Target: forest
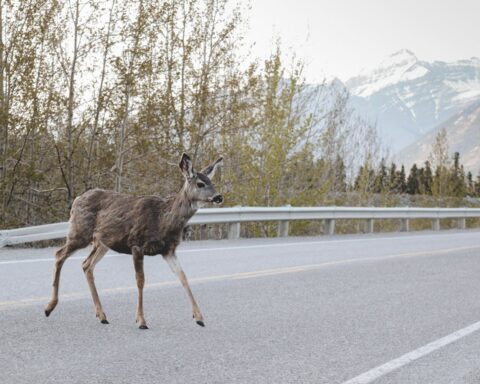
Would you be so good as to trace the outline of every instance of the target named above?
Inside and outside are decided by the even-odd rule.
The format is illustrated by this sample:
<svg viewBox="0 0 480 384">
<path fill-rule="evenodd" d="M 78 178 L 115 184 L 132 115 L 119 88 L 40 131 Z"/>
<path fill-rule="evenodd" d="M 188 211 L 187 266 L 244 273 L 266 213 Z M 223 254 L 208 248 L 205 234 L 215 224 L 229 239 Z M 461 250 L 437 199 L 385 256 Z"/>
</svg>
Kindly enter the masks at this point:
<svg viewBox="0 0 480 384">
<path fill-rule="evenodd" d="M 450 154 L 445 132 L 439 133 L 429 159 L 406 170 L 404 166 L 393 163 L 379 140 L 374 126 L 355 115 L 348 105 L 348 94 L 334 89 L 327 82 L 314 86 L 306 82 L 303 74 L 305 60 L 282 48 L 281 40 L 274 41 L 268 59 L 251 58 L 242 39 L 247 24 L 244 5 L 228 0 L 138 0 L 68 0 L 1 0 L 0 10 L 0 228 L 12 228 L 67 220 L 73 199 L 89 189 L 99 187 L 127 193 L 166 195 L 176 192 L 183 182 L 177 164 L 183 152 L 189 153 L 199 169 L 222 154 L 226 160 L 216 184 L 225 197 L 225 205 L 292 206 L 396 204 L 394 196 L 423 195 L 431 197 L 430 204 L 444 197 L 460 198 L 480 196 L 480 177 L 464 171 L 459 153 Z"/>
</svg>

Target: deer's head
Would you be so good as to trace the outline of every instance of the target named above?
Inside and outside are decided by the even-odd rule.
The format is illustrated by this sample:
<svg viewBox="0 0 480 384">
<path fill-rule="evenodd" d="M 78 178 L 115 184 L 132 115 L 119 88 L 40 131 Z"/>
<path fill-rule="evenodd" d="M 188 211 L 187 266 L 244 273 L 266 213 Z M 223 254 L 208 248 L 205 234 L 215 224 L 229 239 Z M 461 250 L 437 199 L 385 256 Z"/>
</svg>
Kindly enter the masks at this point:
<svg viewBox="0 0 480 384">
<path fill-rule="evenodd" d="M 221 165 L 223 158 L 221 157 L 211 164 L 206 167 L 200 172 L 196 172 L 193 168 L 192 162 L 189 156 L 185 152 L 182 156 L 179 166 L 185 178 L 184 190 L 188 198 L 192 203 L 193 206 L 200 207 L 208 203 L 221 204 L 223 201 L 223 197 L 221 194 L 217 193 L 211 180 L 213 177 L 217 168 Z"/>
</svg>

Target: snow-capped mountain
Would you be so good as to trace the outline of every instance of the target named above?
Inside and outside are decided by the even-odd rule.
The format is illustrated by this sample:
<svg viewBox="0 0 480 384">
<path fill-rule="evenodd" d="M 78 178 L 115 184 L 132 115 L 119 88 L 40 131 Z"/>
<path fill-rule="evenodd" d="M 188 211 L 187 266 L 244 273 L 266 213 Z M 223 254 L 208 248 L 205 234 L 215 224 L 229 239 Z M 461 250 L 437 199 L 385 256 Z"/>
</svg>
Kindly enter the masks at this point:
<svg viewBox="0 0 480 384">
<path fill-rule="evenodd" d="M 471 171 L 475 177 L 480 170 L 480 101 L 472 104 L 456 115 L 432 130 L 416 142 L 408 146 L 398 153 L 396 157 L 408 167 L 415 163 L 422 165 L 428 158 L 431 152 L 432 145 L 439 131 L 445 129 L 447 133 L 447 137 L 450 153 L 459 152 L 461 157 L 461 162 L 467 171 Z"/>
<path fill-rule="evenodd" d="M 443 122 L 460 113 L 473 102 L 480 99 L 480 59 L 476 58 L 447 63 L 439 61 L 431 62 L 421 61 L 411 52 L 406 49 L 395 53 L 382 62 L 377 68 L 370 72 L 364 73 L 347 81 L 346 85 L 352 96 L 350 102 L 360 115 L 377 125 L 379 133 L 385 144 L 391 148 L 394 153 L 399 151 L 417 140 Z"/>
</svg>

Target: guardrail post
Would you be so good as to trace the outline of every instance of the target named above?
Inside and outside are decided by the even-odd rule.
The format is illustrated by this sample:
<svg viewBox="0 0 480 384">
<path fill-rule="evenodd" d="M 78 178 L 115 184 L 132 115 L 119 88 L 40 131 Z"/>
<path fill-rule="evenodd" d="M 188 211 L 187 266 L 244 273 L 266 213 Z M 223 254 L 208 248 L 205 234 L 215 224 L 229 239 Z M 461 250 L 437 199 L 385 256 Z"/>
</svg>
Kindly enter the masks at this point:
<svg viewBox="0 0 480 384">
<path fill-rule="evenodd" d="M 374 231 L 374 220 L 372 219 L 367 219 L 366 222 L 366 233 L 373 233 Z"/>
<path fill-rule="evenodd" d="M 233 222 L 228 224 L 228 239 L 239 239 L 241 234 L 241 226 L 240 222 Z M 233 208 L 241 208 L 241 205 L 237 205 Z"/>
<path fill-rule="evenodd" d="M 287 221 L 279 221 L 278 224 L 278 228 L 277 233 L 278 237 L 286 237 L 288 236 L 289 228 L 289 222 Z"/>
<path fill-rule="evenodd" d="M 288 237 L 289 227 L 289 221 L 283 220 L 285 221 L 279 221 L 278 223 L 277 236 L 280 237 Z M 292 206 L 288 204 L 284 207 L 289 208 Z"/>
<path fill-rule="evenodd" d="M 466 218 L 458 218 L 457 221 L 457 228 L 460 229 L 466 229 Z"/>
<path fill-rule="evenodd" d="M 441 230 L 440 229 L 440 220 L 438 218 L 434 218 L 433 220 L 432 218 L 432 230 L 437 231 Z"/>
<path fill-rule="evenodd" d="M 402 219 L 401 220 L 401 225 L 400 230 L 403 232 L 408 232 L 409 230 L 409 220 L 408 218 L 404 218 Z"/>
<path fill-rule="evenodd" d="M 331 235 L 333 235 L 335 231 L 335 220 L 333 219 L 325 219 L 324 222 L 324 234 Z"/>
<path fill-rule="evenodd" d="M 7 241 L 7 237 L 3 235 L 0 232 L 0 248 L 4 247 L 6 245 Z"/>
<path fill-rule="evenodd" d="M 241 228 L 240 226 L 240 222 L 236 222 L 234 223 L 229 223 L 228 239 L 239 239 L 240 237 L 240 232 Z"/>
</svg>

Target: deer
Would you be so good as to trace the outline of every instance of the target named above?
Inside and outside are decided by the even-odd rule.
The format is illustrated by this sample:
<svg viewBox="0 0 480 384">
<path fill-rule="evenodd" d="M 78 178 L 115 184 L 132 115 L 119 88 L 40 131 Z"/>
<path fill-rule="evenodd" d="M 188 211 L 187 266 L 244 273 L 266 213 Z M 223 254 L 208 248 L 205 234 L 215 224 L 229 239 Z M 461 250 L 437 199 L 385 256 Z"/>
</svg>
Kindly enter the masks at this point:
<svg viewBox="0 0 480 384">
<path fill-rule="evenodd" d="M 176 256 L 176 249 L 180 242 L 186 224 L 199 208 L 211 203 L 218 205 L 223 203 L 223 196 L 217 192 L 211 181 L 217 169 L 222 163 L 222 156 L 199 172 L 194 171 L 191 158 L 185 152 L 181 158 L 179 166 L 185 180 L 182 188 L 175 194 L 164 198 L 157 196 L 135 196 L 102 189 L 88 190 L 74 200 L 70 213 L 69 228 L 65 245 L 56 252 L 53 274 L 53 285 L 52 296 L 45 309 L 45 316 L 49 316 L 58 304 L 60 275 L 63 264 L 74 252 L 91 244 L 92 248 L 90 253 L 81 264 L 91 293 L 97 317 L 102 324 L 109 324 L 99 298 L 94 279 L 94 269 L 98 262 L 102 259 L 109 249 L 119 253 L 132 255 L 138 292 L 136 312 L 136 322 L 140 329 L 148 329 L 143 310 L 143 292 L 145 281 L 143 264 L 144 256 L 161 255 L 183 286 L 192 305 L 193 317 L 198 325 L 205 327 L 204 319 L 191 290 L 186 276 Z"/>
</svg>

